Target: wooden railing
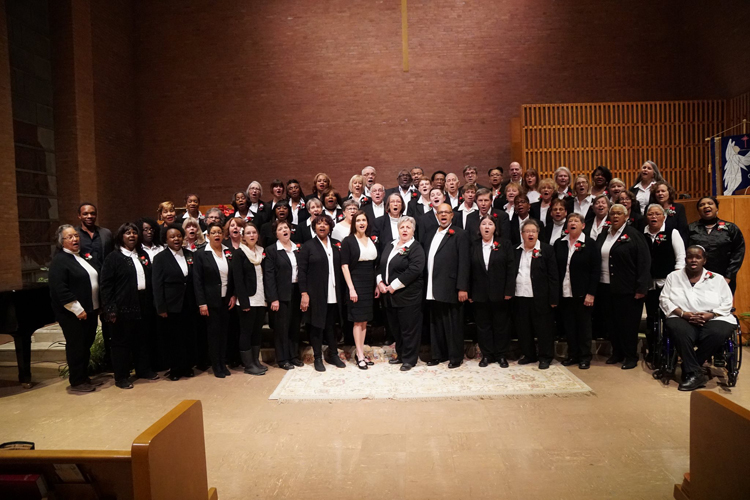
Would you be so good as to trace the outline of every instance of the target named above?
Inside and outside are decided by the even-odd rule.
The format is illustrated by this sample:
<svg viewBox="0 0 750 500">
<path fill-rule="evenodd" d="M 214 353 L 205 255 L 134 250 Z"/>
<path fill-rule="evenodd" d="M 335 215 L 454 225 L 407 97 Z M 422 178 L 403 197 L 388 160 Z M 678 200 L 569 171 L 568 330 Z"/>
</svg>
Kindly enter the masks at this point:
<svg viewBox="0 0 750 500">
<path fill-rule="evenodd" d="M 665 178 L 681 193 L 688 193 L 694 196 L 706 193 L 710 190 L 709 148 L 705 138 L 723 130 L 727 122 L 727 100 L 704 100 L 700 101 L 673 101 L 523 105 L 521 111 L 521 145 L 523 166 L 536 168 L 542 177 L 548 177 L 560 166 L 566 166 L 575 174 L 590 174 L 597 165 L 607 166 L 615 177 L 621 177 L 629 186 L 634 184 L 641 165 L 648 159 L 656 162 Z M 737 109 L 744 105 L 738 100 Z"/>
</svg>

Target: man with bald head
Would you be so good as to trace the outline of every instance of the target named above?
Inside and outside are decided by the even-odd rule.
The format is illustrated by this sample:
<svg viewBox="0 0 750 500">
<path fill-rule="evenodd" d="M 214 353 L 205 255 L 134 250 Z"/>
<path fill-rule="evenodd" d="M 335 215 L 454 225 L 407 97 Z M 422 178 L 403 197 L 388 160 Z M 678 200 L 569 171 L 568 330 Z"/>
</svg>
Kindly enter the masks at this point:
<svg viewBox="0 0 750 500">
<path fill-rule="evenodd" d="M 512 162 L 509 166 L 509 175 L 510 181 L 515 183 L 522 184 L 522 168 L 519 162 Z"/>
<path fill-rule="evenodd" d="M 361 174 L 364 178 L 365 182 L 364 189 L 364 193 L 366 197 L 371 197 L 371 187 L 375 184 L 376 180 L 376 169 L 371 166 L 367 166 L 361 170 Z"/>
<path fill-rule="evenodd" d="M 453 212 L 450 204 L 442 203 L 437 208 L 436 213 L 439 226 L 426 234 L 423 244 L 427 257 L 426 274 L 426 299 L 430 317 L 431 359 L 427 364 L 432 367 L 448 359 L 450 368 L 457 368 L 461 366 L 464 355 L 463 317 L 462 310 L 463 303 L 468 299 L 470 264 L 470 244 L 466 231 L 452 224 Z"/>
<path fill-rule="evenodd" d="M 374 183 L 371 187 L 368 195 L 371 199 L 371 203 L 365 205 L 362 209 L 368 216 L 370 224 L 374 224 L 375 220 L 384 216 L 386 212 L 385 193 L 384 186 L 378 183 Z"/>
</svg>

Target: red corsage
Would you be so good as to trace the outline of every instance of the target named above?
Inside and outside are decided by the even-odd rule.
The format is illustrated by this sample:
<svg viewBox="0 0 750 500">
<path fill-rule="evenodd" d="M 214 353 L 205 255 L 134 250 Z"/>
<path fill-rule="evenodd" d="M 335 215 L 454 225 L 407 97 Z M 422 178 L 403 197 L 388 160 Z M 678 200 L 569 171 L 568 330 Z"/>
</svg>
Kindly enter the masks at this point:
<svg viewBox="0 0 750 500">
<path fill-rule="evenodd" d="M 187 265 L 191 265 L 193 264 L 193 260 L 192 256 L 186 256 L 186 261 Z"/>
<path fill-rule="evenodd" d="M 360 203 L 368 203 L 370 201 L 368 197 L 365 196 L 361 198 Z"/>
<path fill-rule="evenodd" d="M 540 249 L 534 248 L 532 251 L 532 258 L 535 259 L 539 258 L 542 254 Z"/>
<path fill-rule="evenodd" d="M 88 261 L 92 260 L 93 257 L 92 256 L 90 253 L 86 253 L 85 255 L 84 253 L 84 258 L 87 262 Z"/>
<path fill-rule="evenodd" d="M 448 231 L 448 235 L 454 235 L 455 233 L 454 229 L 449 229 Z"/>
<path fill-rule="evenodd" d="M 581 243 L 580 241 L 577 241 L 574 245 L 575 250 L 573 251 L 577 252 L 581 250 L 583 248 L 585 248 L 585 243 Z"/>
<path fill-rule="evenodd" d="M 141 263 L 144 267 L 147 267 L 149 264 L 148 258 L 144 256 L 140 256 L 139 259 Z"/>
<path fill-rule="evenodd" d="M 717 224 L 717 230 L 727 230 L 726 223 L 723 221 L 719 221 Z"/>
<path fill-rule="evenodd" d="M 498 251 L 500 246 L 499 242 L 495 241 L 494 240 L 492 248 L 494 252 L 495 251 Z"/>
<path fill-rule="evenodd" d="M 337 217 L 337 222 L 339 222 L 343 220 L 344 219 L 344 215 L 343 214 L 339 214 Z"/>
<path fill-rule="evenodd" d="M 663 233 L 659 233 L 655 238 L 655 242 L 658 244 L 660 244 L 666 241 L 666 235 Z"/>
<path fill-rule="evenodd" d="M 340 242 L 336 242 L 334 246 L 339 249 L 341 248 L 341 244 Z"/>
<path fill-rule="evenodd" d="M 370 237 L 373 242 L 376 243 L 378 242 L 378 237 L 373 235 L 373 236 Z"/>
<path fill-rule="evenodd" d="M 258 208 L 259 212 L 260 211 L 264 210 L 264 205 L 263 203 L 259 203 Z"/>
<path fill-rule="evenodd" d="M 608 220 L 605 220 L 604 223 L 604 227 L 610 227 L 612 225 L 612 221 Z"/>
<path fill-rule="evenodd" d="M 618 241 L 625 242 L 626 242 L 630 239 L 628 235 L 626 234 L 622 234 Z"/>
<path fill-rule="evenodd" d="M 415 191 L 412 191 L 412 198 L 417 198 L 419 195 L 420 194 Z"/>
<path fill-rule="evenodd" d="M 305 209 L 306 205 L 304 199 L 300 199 L 299 205 L 298 205 L 300 209 Z"/>
<path fill-rule="evenodd" d="M 301 244 L 298 243 L 293 249 L 293 251 L 297 251 L 298 252 L 301 248 Z"/>
<path fill-rule="evenodd" d="M 569 230 L 565 229 L 564 232 L 564 234 L 568 235 L 569 234 Z"/>
<path fill-rule="evenodd" d="M 224 251 L 224 255 L 227 260 L 231 260 L 232 258 L 232 253 L 230 250 L 226 249 Z"/>
<path fill-rule="evenodd" d="M 712 279 L 714 278 L 714 274 L 712 272 L 708 271 L 707 270 L 706 277 L 704 280 L 704 281 L 708 279 Z"/>
<path fill-rule="evenodd" d="M 404 255 L 408 254 L 408 253 L 410 250 L 410 248 L 405 246 L 403 248 L 399 249 L 398 254 L 403 256 Z"/>
<path fill-rule="evenodd" d="M 669 216 L 673 216 L 677 213 L 676 212 L 675 206 L 671 205 L 667 210 L 667 215 Z"/>
</svg>

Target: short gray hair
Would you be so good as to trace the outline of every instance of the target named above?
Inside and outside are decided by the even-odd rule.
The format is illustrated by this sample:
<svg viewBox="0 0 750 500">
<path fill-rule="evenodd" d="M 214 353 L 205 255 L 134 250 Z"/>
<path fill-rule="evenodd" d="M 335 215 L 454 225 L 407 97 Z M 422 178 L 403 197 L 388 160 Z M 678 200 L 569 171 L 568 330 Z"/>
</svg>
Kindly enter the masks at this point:
<svg viewBox="0 0 750 500">
<path fill-rule="evenodd" d="M 217 214 L 218 212 L 220 219 L 223 214 L 221 210 L 220 209 L 216 207 L 211 207 L 213 208 L 208 209 L 205 215 L 205 217 L 207 217 L 211 215 L 212 213 L 217 212 Z"/>
<path fill-rule="evenodd" d="M 358 208 L 359 206 L 359 202 L 353 199 L 346 199 L 342 204 L 342 210 L 344 210 L 350 206 L 354 206 Z"/>
<path fill-rule="evenodd" d="M 666 217 L 667 215 L 666 211 L 662 205 L 655 203 L 651 203 L 653 204 L 649 204 L 644 213 L 645 214 L 647 214 L 650 209 L 654 207 L 659 208 L 664 216 Z"/>
<path fill-rule="evenodd" d="M 319 205 L 322 209 L 323 205 L 322 201 L 318 198 L 314 196 L 313 197 L 308 200 L 307 199 L 306 206 L 309 207 L 312 205 L 316 204 Z"/>
<path fill-rule="evenodd" d="M 522 223 L 521 227 L 521 231 L 522 231 L 526 228 L 525 227 L 529 225 L 534 225 L 532 226 L 536 227 L 538 233 L 542 231 L 541 230 L 539 223 L 534 219 L 529 217 L 527 220 Z"/>
<path fill-rule="evenodd" d="M 403 223 L 409 223 L 414 231 L 416 228 L 416 219 L 410 216 L 402 216 L 398 219 L 397 226 L 399 229 Z"/>
<path fill-rule="evenodd" d="M 373 173 L 376 173 L 376 169 L 372 166 L 367 166 L 363 168 L 361 172 L 362 175 L 365 175 L 365 171 L 368 169 L 372 169 Z"/>
<path fill-rule="evenodd" d="M 628 211 L 626 207 L 623 205 L 619 203 L 614 203 L 610 208 L 609 212 L 610 214 L 616 209 L 623 212 L 623 213 L 627 215 Z"/>
<path fill-rule="evenodd" d="M 60 225 L 56 231 L 56 244 L 59 249 L 63 249 L 63 235 L 62 237 L 63 232 L 67 229 L 73 229 L 77 231 L 72 225 L 68 224 L 62 224 L 64 225 Z"/>
<path fill-rule="evenodd" d="M 250 187 L 252 187 L 256 183 L 260 191 L 260 196 L 264 195 L 263 194 L 263 189 L 261 184 L 257 181 L 252 181 L 248 186 L 246 190 L 245 189 L 245 194 L 248 198 L 249 201 L 249 193 Z"/>
</svg>

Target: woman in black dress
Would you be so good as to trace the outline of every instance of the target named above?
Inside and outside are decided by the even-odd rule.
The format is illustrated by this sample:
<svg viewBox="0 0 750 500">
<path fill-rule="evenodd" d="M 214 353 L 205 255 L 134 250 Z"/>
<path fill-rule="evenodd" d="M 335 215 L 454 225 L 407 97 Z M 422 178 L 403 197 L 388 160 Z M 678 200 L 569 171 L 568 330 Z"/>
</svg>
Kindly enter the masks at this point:
<svg viewBox="0 0 750 500">
<path fill-rule="evenodd" d="M 510 302 L 515 290 L 515 256 L 510 240 L 501 239 L 499 229 L 490 213 L 480 218 L 479 232 L 481 239 L 474 242 L 471 254 L 471 280 L 470 301 L 473 305 L 479 345 L 482 355 L 479 367 L 485 367 L 494 362 L 498 362 L 502 368 L 508 368 L 507 356 L 510 345 Z"/>
<path fill-rule="evenodd" d="M 144 326 L 145 316 L 153 306 L 151 263 L 145 251 L 139 246 L 138 227 L 132 223 L 124 223 L 119 229 L 115 239 L 115 251 L 108 255 L 103 266 L 100 285 L 105 321 L 112 323 L 112 333 L 111 354 L 116 386 L 123 389 L 132 389 L 133 385 L 129 378 L 131 369 L 134 364 L 137 377 L 152 380 L 160 378 L 150 369 L 148 329 Z"/>
<path fill-rule="evenodd" d="M 368 218 L 364 211 L 360 210 L 354 214 L 350 234 L 342 241 L 341 258 L 342 272 L 348 287 L 349 295 L 347 302 L 347 308 L 348 320 L 353 322 L 353 334 L 356 352 L 355 357 L 355 362 L 360 369 L 367 369 L 370 361 L 366 360 L 363 350 L 367 326 L 367 322 L 373 320 L 373 307 L 374 301 L 379 295 L 375 288 L 375 281 L 374 266 L 377 260 L 378 253 L 376 244 L 370 236 L 371 230 Z"/>
</svg>

